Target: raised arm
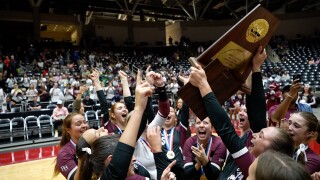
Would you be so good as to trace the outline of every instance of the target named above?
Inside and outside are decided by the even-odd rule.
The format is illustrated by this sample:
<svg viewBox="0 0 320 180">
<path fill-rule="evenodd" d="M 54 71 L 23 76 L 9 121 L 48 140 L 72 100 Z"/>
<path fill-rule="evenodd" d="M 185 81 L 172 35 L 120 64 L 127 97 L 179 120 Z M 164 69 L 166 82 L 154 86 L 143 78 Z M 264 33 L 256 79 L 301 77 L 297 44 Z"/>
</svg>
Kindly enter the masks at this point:
<svg viewBox="0 0 320 180">
<path fill-rule="evenodd" d="M 127 78 L 128 77 L 126 73 L 124 71 L 120 70 L 119 72 L 118 70 L 118 74 L 119 74 L 122 85 L 123 91 L 123 95 L 125 103 L 126 106 L 129 112 L 133 110 L 134 108 L 134 100 L 132 96 L 131 95 L 131 94 Z"/>
<path fill-rule="evenodd" d="M 143 113 L 145 109 L 147 102 L 147 98 L 151 95 L 153 90 L 146 81 L 144 84 L 141 79 L 140 72 L 138 72 L 137 84 L 135 94 L 136 101 L 134 111 L 127 125 L 125 130 L 119 140 L 119 142 L 116 147 L 115 152 L 111 161 L 109 165 L 106 170 L 107 179 L 125 179 L 127 175 L 128 170 L 134 150 L 136 143 L 136 138 L 131 137 L 137 137 Z"/>
<path fill-rule="evenodd" d="M 80 113 L 82 98 L 82 94 L 88 89 L 86 85 L 82 85 L 80 88 L 79 92 L 76 97 L 75 101 L 73 103 L 73 112 L 75 112 Z"/>
<path fill-rule="evenodd" d="M 251 95 L 247 94 L 246 98 L 246 102 L 248 117 L 249 117 L 250 125 L 251 128 L 254 133 L 259 132 L 259 131 L 267 126 L 266 119 L 266 113 L 265 111 L 266 107 L 266 103 L 264 90 L 262 80 L 261 70 L 261 66 L 266 58 L 267 56 L 265 49 L 264 49 L 260 46 L 257 53 L 256 54 L 253 59 L 253 67 L 252 72 Z"/>
<path fill-rule="evenodd" d="M 166 91 L 165 84 L 161 75 L 162 74 L 156 73 L 155 73 L 153 77 L 154 84 L 156 87 L 156 93 L 159 95 L 158 104 L 159 109 L 154 119 L 149 125 L 149 126 L 154 127 L 158 126 L 162 127 L 170 111 L 170 105 L 168 97 Z"/>
<path fill-rule="evenodd" d="M 283 100 L 277 108 L 272 114 L 269 114 L 270 117 L 271 115 L 271 120 L 274 122 L 279 122 L 283 119 L 284 119 L 289 107 L 290 107 L 293 102 L 294 104 L 296 100 L 295 98 L 297 95 L 299 88 L 300 90 L 302 86 L 300 82 L 299 84 L 299 79 L 295 79 L 290 87 L 290 91 L 285 93 L 283 96 L 284 98 Z"/>
<path fill-rule="evenodd" d="M 130 88 L 129 87 L 127 75 L 124 71 L 120 70 L 119 69 L 118 74 L 119 74 L 122 85 L 123 91 L 123 97 L 127 97 L 131 96 Z"/>
<path fill-rule="evenodd" d="M 104 94 L 104 92 L 99 79 L 100 75 L 100 72 L 98 70 L 94 69 L 92 73 L 90 74 L 90 78 L 91 78 L 96 89 L 97 95 L 98 98 L 100 103 L 101 111 L 102 120 L 101 124 L 103 127 L 105 123 L 109 121 L 109 115 L 108 106 L 106 98 Z"/>
</svg>

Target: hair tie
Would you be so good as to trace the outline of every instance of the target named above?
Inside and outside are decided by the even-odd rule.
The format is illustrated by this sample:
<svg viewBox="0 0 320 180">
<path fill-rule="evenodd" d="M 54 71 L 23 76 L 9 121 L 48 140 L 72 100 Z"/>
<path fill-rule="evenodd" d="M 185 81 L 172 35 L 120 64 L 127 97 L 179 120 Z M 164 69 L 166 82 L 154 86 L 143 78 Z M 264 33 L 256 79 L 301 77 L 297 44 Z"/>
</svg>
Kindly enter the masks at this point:
<svg viewBox="0 0 320 180">
<path fill-rule="evenodd" d="M 304 157 L 304 161 L 307 162 L 307 158 L 305 150 L 309 147 L 303 144 L 300 144 L 299 147 L 298 151 L 297 149 L 295 160 L 297 160 L 300 154 L 303 153 Z"/>
<path fill-rule="evenodd" d="M 90 156 L 92 154 L 91 149 L 88 147 L 84 147 L 86 148 L 82 148 L 82 151 L 87 152 Z"/>
</svg>

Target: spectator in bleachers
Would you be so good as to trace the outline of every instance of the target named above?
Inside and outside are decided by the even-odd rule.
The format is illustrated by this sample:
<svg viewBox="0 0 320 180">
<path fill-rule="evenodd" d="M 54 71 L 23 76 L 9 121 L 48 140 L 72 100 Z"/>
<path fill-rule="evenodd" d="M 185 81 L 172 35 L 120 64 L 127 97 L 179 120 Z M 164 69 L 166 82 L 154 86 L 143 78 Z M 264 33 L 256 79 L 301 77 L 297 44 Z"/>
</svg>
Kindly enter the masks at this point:
<svg viewBox="0 0 320 180">
<path fill-rule="evenodd" d="M 309 65 L 311 65 L 315 64 L 315 62 L 313 58 L 310 58 L 308 62 Z"/>
<path fill-rule="evenodd" d="M 180 112 L 182 108 L 183 102 L 184 101 L 180 98 L 178 98 L 176 102 L 177 102 L 176 105 L 176 110 L 175 108 L 176 114 L 176 115 L 178 118 L 179 119 Z"/>
<path fill-rule="evenodd" d="M 3 72 L 5 67 L 4 63 L 1 57 L 0 58 L 0 72 Z"/>
<path fill-rule="evenodd" d="M 9 56 L 5 56 L 5 58 L 3 62 L 4 62 L 4 67 L 9 73 L 10 67 L 10 61 Z"/>
<path fill-rule="evenodd" d="M 29 88 L 30 84 L 30 79 L 25 72 L 23 78 L 23 83 L 22 83 L 25 88 Z"/>
<path fill-rule="evenodd" d="M 240 110 L 240 108 L 243 104 L 244 106 L 245 100 L 244 93 L 240 91 L 237 92 L 237 93 L 230 98 L 229 116 L 230 120 L 232 120 L 233 125 L 235 125 L 234 123 L 236 122 L 238 117 L 237 116 L 237 115 Z"/>
<path fill-rule="evenodd" d="M 171 80 L 170 84 L 168 84 L 168 92 L 172 92 L 174 94 L 172 95 L 177 95 L 177 92 L 179 88 L 179 85 L 178 85 L 176 77 L 172 77 Z"/>
<path fill-rule="evenodd" d="M 0 86 L 0 112 L 2 112 L 2 107 L 5 100 L 6 94 L 2 86 Z"/>
<path fill-rule="evenodd" d="M 119 79 L 116 75 L 112 81 L 112 85 L 113 87 L 117 87 L 119 84 Z"/>
<path fill-rule="evenodd" d="M 77 86 L 75 85 L 80 86 L 80 79 L 79 75 L 76 75 L 72 83 L 71 84 L 72 88 L 73 87 Z"/>
<path fill-rule="evenodd" d="M 12 73 L 10 73 L 10 77 L 6 80 L 7 86 L 7 92 L 10 93 L 11 91 L 14 87 L 14 86 L 17 82 Z"/>
<path fill-rule="evenodd" d="M 58 137 L 58 126 L 62 125 L 65 118 L 69 113 L 67 108 L 63 106 L 62 100 L 57 100 L 57 106 L 53 111 L 52 117 L 54 120 L 54 125 L 55 135 L 53 136 Z"/>
<path fill-rule="evenodd" d="M 89 75 L 85 76 L 84 78 L 86 86 L 90 87 L 91 85 L 92 87 L 92 81 L 89 77 Z"/>
<path fill-rule="evenodd" d="M 288 123 L 288 120 L 291 114 L 295 112 L 299 112 L 303 111 L 305 112 L 309 112 L 313 113 L 311 107 L 307 104 L 305 104 L 297 102 L 298 95 L 298 91 L 302 88 L 302 84 L 300 83 L 298 79 L 297 79 L 293 81 L 292 85 L 288 85 L 284 87 L 283 86 L 282 93 L 283 100 L 279 105 L 275 105 L 270 108 L 268 112 L 269 118 L 270 120 L 272 120 L 268 122 L 273 124 L 274 127 L 277 123 Z"/>
<path fill-rule="evenodd" d="M 109 82 L 108 85 L 109 86 L 105 88 L 105 90 L 107 97 L 105 98 L 109 99 L 113 99 L 115 95 L 115 88 L 113 87 L 111 82 Z"/>
<path fill-rule="evenodd" d="M 69 82 L 69 81 L 64 73 L 63 75 L 62 73 L 61 79 L 59 81 L 60 88 L 64 93 L 64 91 L 66 87 Z"/>
<path fill-rule="evenodd" d="M 54 82 L 54 78 L 53 73 L 50 72 L 49 74 L 49 78 L 48 79 L 49 83 L 52 82 Z"/>
<path fill-rule="evenodd" d="M 90 94 L 86 94 L 84 99 L 83 100 L 83 104 L 86 106 L 94 106 L 95 104 L 94 100 L 90 98 Z"/>
<path fill-rule="evenodd" d="M 14 55 L 9 56 L 11 57 L 10 64 L 10 72 L 12 73 L 14 77 L 18 75 L 17 69 L 19 66 L 19 62 L 15 59 Z"/>
<path fill-rule="evenodd" d="M 39 97 L 35 96 L 33 97 L 33 101 L 29 103 L 28 111 L 29 110 L 33 111 L 37 110 L 41 110 L 41 106 L 39 102 L 38 103 L 38 98 Z"/>
<path fill-rule="evenodd" d="M 18 84 L 17 85 L 15 82 L 14 87 L 11 91 L 10 96 L 11 94 L 12 99 L 16 99 L 16 98 L 20 92 L 21 96 L 22 94 L 21 88 L 20 90 Z"/>
<path fill-rule="evenodd" d="M 95 102 L 97 102 L 98 98 L 97 95 L 96 88 L 91 84 L 88 89 L 89 90 L 90 98 L 91 99 Z"/>
<path fill-rule="evenodd" d="M 288 72 L 289 71 L 284 71 L 284 73 L 282 75 L 281 79 L 283 82 L 287 82 L 285 81 L 290 80 L 290 76 Z"/>
<path fill-rule="evenodd" d="M 57 69 L 57 73 L 56 71 L 53 75 L 54 82 L 58 82 L 57 83 L 59 82 L 61 77 L 60 78 L 60 74 L 58 70 Z"/>
<path fill-rule="evenodd" d="M 90 73 L 90 72 L 86 65 L 84 65 L 83 68 L 82 72 L 81 70 L 79 71 L 83 73 L 81 73 L 81 75 L 85 80 L 89 79 L 87 78 Z"/>
<path fill-rule="evenodd" d="M 11 112 L 11 108 L 15 107 L 16 103 L 14 101 L 13 102 L 11 97 L 12 96 L 8 95 L 6 97 L 6 105 L 5 109 L 6 107 L 5 112 Z"/>
<path fill-rule="evenodd" d="M 39 79 L 37 84 L 38 86 L 36 88 L 38 91 L 43 84 L 46 88 L 46 82 L 44 82 L 40 79 Z"/>
<path fill-rule="evenodd" d="M 30 82 L 30 86 L 32 83 L 34 87 L 37 87 L 38 85 L 38 81 L 35 76 L 36 75 L 32 75 L 32 77 L 29 82 Z"/>
<path fill-rule="evenodd" d="M 40 102 L 48 102 L 50 100 L 50 96 L 48 92 L 47 91 L 47 87 L 46 89 L 45 85 L 41 85 L 40 89 L 39 87 L 38 96 L 39 96 Z"/>
<path fill-rule="evenodd" d="M 3 72 L 0 72 L 0 87 L 2 87 L 5 93 L 6 91 L 7 93 L 6 86 L 6 80 Z"/>
<path fill-rule="evenodd" d="M 34 97 L 37 97 L 38 95 L 38 93 L 37 88 L 36 90 L 33 84 L 30 84 L 30 86 L 28 90 L 26 91 L 27 101 L 33 101 Z"/>
<path fill-rule="evenodd" d="M 316 101 L 314 93 L 312 90 L 312 89 L 309 84 L 304 84 L 303 91 L 299 93 L 298 99 L 296 100 L 300 103 L 304 103 L 307 104 L 312 107 L 316 107 Z"/>
<path fill-rule="evenodd" d="M 57 102 L 59 100 L 64 99 L 64 96 L 62 91 L 60 91 L 62 90 L 58 88 L 58 83 L 54 83 L 54 86 L 50 89 L 49 93 L 51 97 L 51 102 Z"/>
<path fill-rule="evenodd" d="M 72 88 L 70 83 L 69 82 L 66 86 L 66 89 L 64 89 L 65 100 L 67 101 L 74 100 L 74 96 L 73 95 L 74 91 L 73 88 Z"/>
<path fill-rule="evenodd" d="M 75 83 L 73 87 L 72 85 L 73 89 L 73 96 L 76 97 L 79 92 L 80 88 L 80 84 L 76 83 Z"/>
</svg>

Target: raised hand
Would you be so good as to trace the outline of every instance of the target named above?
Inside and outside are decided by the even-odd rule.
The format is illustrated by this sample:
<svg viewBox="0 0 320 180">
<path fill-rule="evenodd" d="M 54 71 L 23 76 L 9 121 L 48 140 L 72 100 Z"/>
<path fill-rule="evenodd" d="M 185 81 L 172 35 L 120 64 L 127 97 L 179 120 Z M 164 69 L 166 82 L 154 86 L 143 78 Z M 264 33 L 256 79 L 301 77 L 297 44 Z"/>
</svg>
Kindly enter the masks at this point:
<svg viewBox="0 0 320 180">
<path fill-rule="evenodd" d="M 82 85 L 79 90 L 80 93 L 83 93 L 88 90 L 88 87 L 86 85 Z"/>
<path fill-rule="evenodd" d="M 259 47 L 254 57 L 253 58 L 253 72 L 260 72 L 261 70 L 261 66 L 267 57 L 266 50 L 261 47 L 263 46 L 259 46 Z"/>
<path fill-rule="evenodd" d="M 298 81 L 300 81 L 299 79 L 295 79 L 292 83 L 290 87 L 289 98 L 290 96 L 295 97 L 300 89 L 301 89 L 303 85 Z"/>
<path fill-rule="evenodd" d="M 200 87 L 205 83 L 207 83 L 207 78 L 205 72 L 201 66 L 197 63 L 195 63 L 195 67 L 191 67 L 191 72 L 189 78 L 190 83 L 194 86 L 199 88 Z"/>
<path fill-rule="evenodd" d="M 118 73 L 120 77 L 120 80 L 127 80 L 127 76 L 128 77 L 126 73 L 124 71 L 120 70 L 119 69 Z"/>
<path fill-rule="evenodd" d="M 100 80 L 99 81 L 100 72 L 96 69 L 92 69 L 92 73 L 88 76 L 92 79 L 92 81 L 96 83 L 97 82 L 101 83 L 99 82 Z"/>
<path fill-rule="evenodd" d="M 158 126 L 156 127 L 148 127 L 147 130 L 147 140 L 152 148 L 153 152 L 155 153 L 157 152 L 161 152 L 162 150 L 161 138 L 160 131 L 160 127 Z"/>
<path fill-rule="evenodd" d="M 163 87 L 165 84 L 164 80 L 161 74 L 159 73 L 155 73 L 153 77 L 154 79 L 154 85 L 157 87 Z"/>
<path fill-rule="evenodd" d="M 205 166 L 209 161 L 204 148 L 203 147 L 202 143 L 199 147 L 192 146 L 191 149 L 192 149 L 192 153 L 195 155 L 197 160 L 200 161 L 203 166 Z"/>
<path fill-rule="evenodd" d="M 181 82 L 183 82 L 184 85 L 188 83 L 189 81 L 189 77 L 186 78 L 186 77 L 179 75 L 178 78 Z"/>
<path fill-rule="evenodd" d="M 154 78 L 155 72 L 154 71 L 150 71 L 151 66 L 148 66 L 146 70 L 146 80 L 150 85 L 154 85 L 155 81 L 154 83 Z"/>
<path fill-rule="evenodd" d="M 149 83 L 147 82 L 143 82 L 142 79 L 142 74 L 140 70 L 138 70 L 136 86 L 135 95 L 136 100 L 135 109 L 142 109 L 144 110 L 146 106 L 148 98 L 148 96 L 151 96 L 153 92 L 154 88 L 155 87 L 150 87 Z"/>
<path fill-rule="evenodd" d="M 161 176 L 161 180 L 175 180 L 176 178 L 174 173 L 172 171 L 171 173 L 171 168 L 175 165 L 176 161 L 175 159 L 173 162 L 171 162 L 163 172 Z"/>
</svg>

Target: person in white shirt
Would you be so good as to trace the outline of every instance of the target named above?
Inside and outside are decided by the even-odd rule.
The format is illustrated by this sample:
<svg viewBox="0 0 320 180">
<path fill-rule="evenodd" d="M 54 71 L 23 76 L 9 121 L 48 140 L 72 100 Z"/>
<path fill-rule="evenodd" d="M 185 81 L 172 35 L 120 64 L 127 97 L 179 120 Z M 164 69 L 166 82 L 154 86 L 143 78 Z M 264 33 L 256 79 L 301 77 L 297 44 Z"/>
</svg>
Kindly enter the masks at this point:
<svg viewBox="0 0 320 180">
<path fill-rule="evenodd" d="M 107 97 L 107 99 L 111 100 L 112 99 L 114 98 L 115 94 L 115 88 L 113 87 L 111 82 L 110 81 L 108 87 L 105 88 L 106 93 Z"/>
<path fill-rule="evenodd" d="M 33 84 L 34 87 L 37 87 L 38 80 L 36 79 L 34 75 L 33 74 L 31 81 L 30 79 L 30 84 Z"/>
<path fill-rule="evenodd" d="M 60 91 L 62 90 L 58 88 L 58 83 L 54 83 L 54 86 L 51 88 L 49 93 L 51 97 L 51 102 L 57 102 L 59 100 L 64 99 L 64 96 L 62 91 Z"/>
<path fill-rule="evenodd" d="M 0 87 L 0 112 L 2 112 L 3 108 L 2 110 L 3 103 L 5 100 L 6 95 L 3 89 L 3 87 Z"/>
<path fill-rule="evenodd" d="M 290 79 L 290 75 L 289 75 L 288 71 L 285 71 L 282 76 L 281 79 L 283 82 L 284 82 Z"/>
<path fill-rule="evenodd" d="M 73 97 L 74 93 L 74 90 L 71 86 L 69 82 L 64 90 L 65 100 L 67 101 L 74 100 L 74 95 Z"/>
<path fill-rule="evenodd" d="M 23 79 L 23 85 L 25 88 L 29 88 L 30 84 L 30 79 L 25 72 Z"/>
<path fill-rule="evenodd" d="M 28 90 L 26 91 L 27 101 L 30 102 L 28 101 L 33 101 L 33 98 L 36 97 L 37 97 L 38 93 L 37 88 L 36 90 L 33 84 L 30 84 L 30 86 Z"/>
<path fill-rule="evenodd" d="M 15 78 L 14 79 L 12 72 L 10 75 L 10 79 L 9 77 L 6 81 L 9 91 L 10 92 L 14 87 L 14 86 L 17 82 Z"/>
<path fill-rule="evenodd" d="M 63 93 L 66 87 L 69 82 L 69 81 L 64 73 L 59 81 L 60 87 L 60 89 L 63 91 Z"/>
</svg>

